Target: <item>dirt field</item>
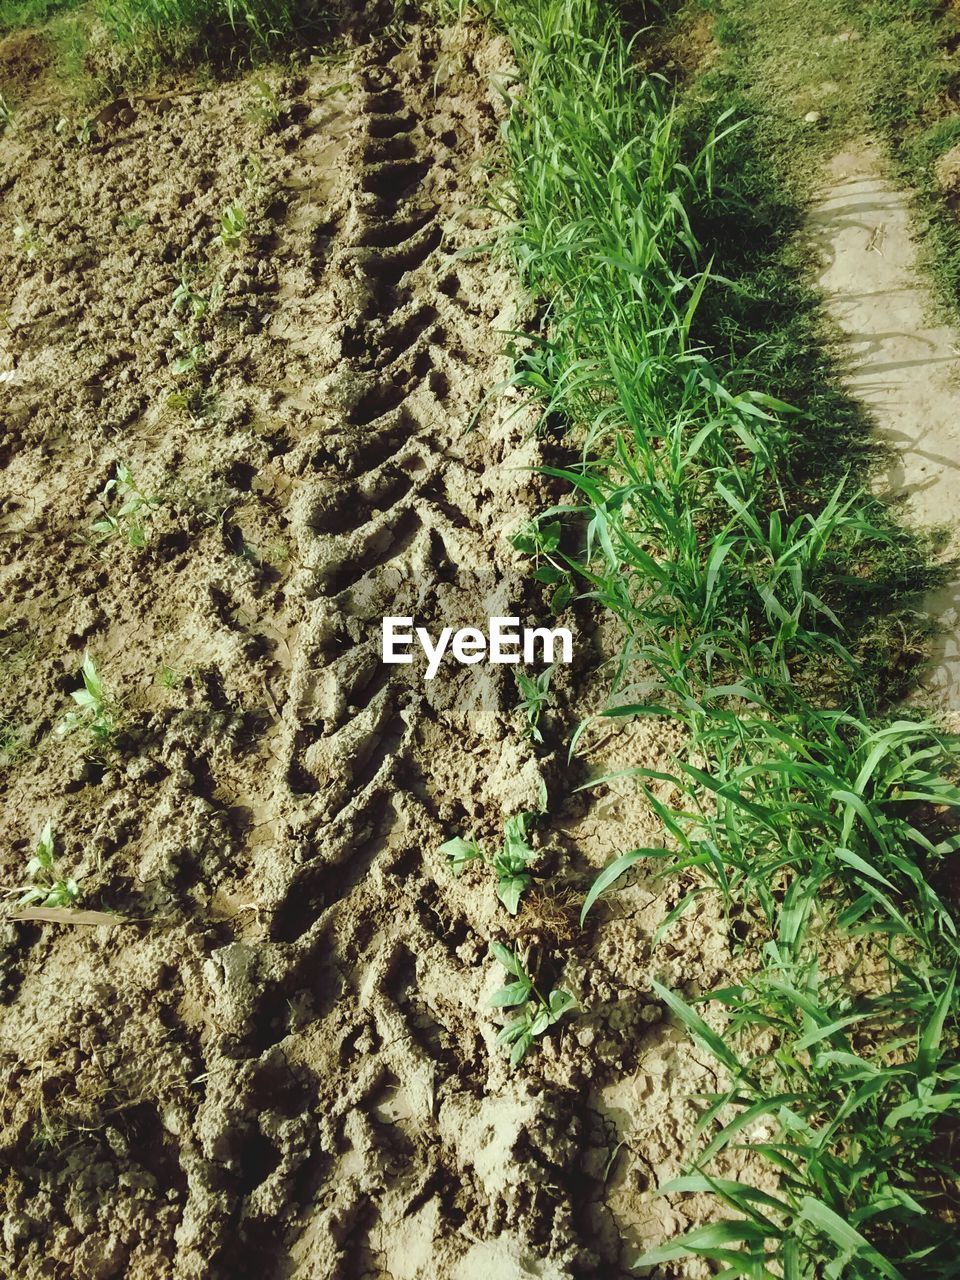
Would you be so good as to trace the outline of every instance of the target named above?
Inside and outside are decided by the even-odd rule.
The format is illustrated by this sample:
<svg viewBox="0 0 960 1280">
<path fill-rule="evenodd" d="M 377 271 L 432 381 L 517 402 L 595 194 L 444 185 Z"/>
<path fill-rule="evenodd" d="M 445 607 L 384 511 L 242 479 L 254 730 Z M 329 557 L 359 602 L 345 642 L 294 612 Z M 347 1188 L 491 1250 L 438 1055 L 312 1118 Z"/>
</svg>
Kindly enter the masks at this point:
<svg viewBox="0 0 960 1280">
<path fill-rule="evenodd" d="M 480 871 L 454 880 L 437 846 L 459 832 L 495 841 L 507 817 L 550 801 L 561 820 L 539 834 L 542 868 L 579 891 L 615 850 L 662 838 L 627 787 L 568 801 L 558 733 L 539 748 L 521 733 L 514 682 L 448 666 L 439 680 L 379 663 L 380 617 L 411 614 L 433 631 L 515 611 L 534 622 L 536 599 L 507 539 L 532 508 L 538 445 L 511 398 L 484 399 L 509 372 L 504 336 L 529 322 L 509 265 L 482 251 L 496 231 L 485 205 L 511 66 L 506 43 L 470 26 L 418 32 L 399 52 L 366 35 L 272 84 L 270 103 L 255 78 L 119 100 L 90 122 L 60 105 L 40 54 L 25 74 L 24 36 L 0 44 L 0 67 L 16 67 L 23 106 L 0 142 L 0 697 L 3 884 L 17 888 L 43 822 L 52 820 L 59 862 L 82 887 L 82 907 L 130 916 L 120 925 L 2 924 L 2 1274 L 100 1280 L 174 1277 L 613 1278 L 646 1246 L 687 1227 L 687 1220 L 648 1190 L 680 1169 L 695 1115 L 686 1097 L 716 1077 L 649 994 L 650 938 L 684 887 L 635 883 L 585 933 L 572 927 L 578 903 L 528 901 L 513 924 L 535 973 L 538 953 L 567 956 L 562 978 L 581 1006 L 512 1074 L 494 1037 L 502 1020 L 487 1004 L 501 977 L 486 948 L 512 926 Z M 730 972 L 725 929 L 694 912 L 656 953 L 656 975 L 692 995 Z M 88 650 L 120 710 L 119 748 L 91 761 L 77 735 L 58 735 Z M 143 548 L 90 533 L 119 464 L 147 497 Z M 577 665 L 559 681 L 558 724 L 589 710 L 605 644 L 578 612 Z M 674 745 L 640 724 L 596 740 L 596 768 L 659 758 Z M 234 249 L 215 243 L 223 209 L 242 203 L 249 228 Z M 183 279 L 204 301 L 191 332 L 174 292 Z"/>
</svg>

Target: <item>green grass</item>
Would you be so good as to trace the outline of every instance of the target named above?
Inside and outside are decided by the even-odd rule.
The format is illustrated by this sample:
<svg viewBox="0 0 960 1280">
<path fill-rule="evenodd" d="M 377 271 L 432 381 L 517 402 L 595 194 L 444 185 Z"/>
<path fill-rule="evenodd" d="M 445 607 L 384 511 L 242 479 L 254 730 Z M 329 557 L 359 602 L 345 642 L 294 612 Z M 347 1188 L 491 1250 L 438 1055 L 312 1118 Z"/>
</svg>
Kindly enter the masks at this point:
<svg viewBox="0 0 960 1280">
<path fill-rule="evenodd" d="M 208 64 L 217 65 L 261 59 L 288 45 L 309 43 L 327 37 L 339 18 L 338 0 L 219 0 L 0 0 L 0 33 L 26 27 L 46 29 L 60 54 L 63 73 L 71 80 L 88 81 L 93 58 L 93 78 L 114 85 L 120 79 L 156 75 L 173 65 Z M 117 58 L 106 57 L 103 48 L 94 53 L 93 28 L 102 27 L 117 49 Z"/>
<path fill-rule="evenodd" d="M 568 460 L 549 472 L 568 486 L 569 498 L 543 515 L 544 538 L 527 535 L 552 588 L 570 584 L 620 617 L 625 638 L 612 717 L 655 716 L 681 722 L 691 747 L 667 775 L 682 799 L 667 807 L 649 784 L 666 776 L 633 771 L 662 820 L 670 848 L 634 850 L 608 867 L 585 903 L 585 912 L 638 860 L 691 878 L 694 885 L 663 927 L 705 893 L 730 908 L 749 900 L 765 927 L 753 980 L 704 997 L 729 1015 L 722 1036 L 675 994 L 658 987 L 660 997 L 722 1064 L 728 1080 L 702 1116 L 703 1145 L 689 1179 L 668 1189 L 679 1194 L 711 1188 L 736 1219 L 700 1231 L 642 1260 L 649 1264 L 694 1253 L 724 1265 L 727 1276 L 851 1277 L 956 1275 L 950 1218 L 958 1209 L 957 1181 L 944 1119 L 960 1105 L 955 984 L 958 950 L 948 861 L 956 851 L 956 745 L 917 720 L 885 718 L 881 664 L 863 659 L 878 613 L 877 589 L 905 591 L 910 568 L 923 567 L 921 552 L 862 491 L 863 450 L 842 457 L 846 429 L 865 433 L 848 408 L 837 423 L 822 418 L 840 403 L 823 362 L 797 347 L 801 370 L 790 376 L 798 332 L 785 324 L 767 345 L 753 342 L 763 307 L 749 288 L 712 277 L 705 240 L 720 245 L 758 170 L 758 138 L 728 133 L 733 121 L 714 102 L 714 126 L 689 145 L 699 106 L 682 120 L 636 67 L 620 32 L 603 19 L 595 0 L 504 0 L 495 6 L 513 41 L 526 89 L 506 129 L 514 220 L 510 241 L 523 280 L 544 308 L 544 330 L 517 370 L 516 382 L 547 398 L 549 422 L 566 422 Z M 711 1163 L 722 1150 L 744 1144 L 780 1175 L 779 1194 L 715 1179 Z M 839 942 L 866 950 L 884 977 L 868 997 L 847 986 L 833 967 Z M 730 243 L 733 273 L 759 280 L 761 260 Z M 763 1118 L 767 1137 L 749 1136 L 749 1125 Z M 813 407 L 795 395 L 819 387 Z"/>
<path fill-rule="evenodd" d="M 313 0 L 98 0 L 98 16 L 116 42 L 128 50 L 140 62 L 150 62 L 169 54 L 176 56 L 205 56 L 218 63 L 238 49 L 248 53 L 263 54 L 294 38 L 302 39 L 323 32 L 333 19 L 330 7 Z"/>
<path fill-rule="evenodd" d="M 960 8 L 935 0 L 784 0 L 772 9 L 762 0 L 690 0 L 667 19 L 668 30 L 681 30 L 705 12 L 711 15 L 720 55 L 695 88 L 705 100 L 738 94 L 750 115 L 774 185 L 787 187 L 798 202 L 810 195 L 821 161 L 858 135 L 877 132 L 886 143 L 900 179 L 917 193 L 918 224 L 929 270 L 939 286 L 941 300 L 957 315 L 960 298 L 960 228 L 936 181 L 935 161 L 960 140 L 960 127 L 955 106 L 960 85 Z M 821 119 L 812 127 L 802 119 L 808 110 L 819 111 Z"/>
<path fill-rule="evenodd" d="M 0 0 L 0 33 L 27 27 L 37 27 L 43 25 L 57 14 L 78 8 L 86 0 Z"/>
</svg>

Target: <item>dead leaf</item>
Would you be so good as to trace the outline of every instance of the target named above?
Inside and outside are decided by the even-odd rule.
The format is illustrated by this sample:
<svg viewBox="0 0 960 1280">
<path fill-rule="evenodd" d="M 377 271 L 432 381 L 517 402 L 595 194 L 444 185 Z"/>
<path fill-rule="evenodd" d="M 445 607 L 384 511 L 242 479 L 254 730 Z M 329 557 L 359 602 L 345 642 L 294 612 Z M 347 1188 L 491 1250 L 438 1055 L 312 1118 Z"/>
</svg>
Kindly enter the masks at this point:
<svg viewBox="0 0 960 1280">
<path fill-rule="evenodd" d="M 109 925 L 114 926 L 133 922 L 128 917 L 115 913 L 92 910 L 75 910 L 67 908 L 46 908 L 39 907 L 23 909 L 4 916 L 7 921 L 22 921 L 89 926 Z"/>
</svg>

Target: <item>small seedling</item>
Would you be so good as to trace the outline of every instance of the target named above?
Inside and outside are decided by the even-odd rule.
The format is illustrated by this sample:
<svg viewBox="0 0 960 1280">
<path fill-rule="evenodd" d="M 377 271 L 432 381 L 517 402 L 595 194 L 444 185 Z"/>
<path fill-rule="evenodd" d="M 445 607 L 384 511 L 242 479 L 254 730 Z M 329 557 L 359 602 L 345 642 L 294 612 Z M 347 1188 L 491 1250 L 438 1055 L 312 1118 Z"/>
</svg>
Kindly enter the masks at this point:
<svg viewBox="0 0 960 1280">
<path fill-rule="evenodd" d="M 74 135 L 75 140 L 79 146 L 87 146 L 97 139 L 97 124 L 95 120 L 89 117 L 82 117 L 75 128 Z"/>
<path fill-rule="evenodd" d="M 44 242 L 41 235 L 37 231 L 21 214 L 16 216 L 13 229 L 13 238 L 14 244 L 20 253 L 29 261 L 35 261 L 41 257 L 44 249 Z"/>
<path fill-rule="evenodd" d="M 492 868 L 498 875 L 497 896 L 511 914 L 516 916 L 522 892 L 533 882 L 529 868 L 536 858 L 536 854 L 527 841 L 527 835 L 536 815 L 521 812 L 506 821 L 504 843 L 500 850 L 491 855 L 475 842 L 455 837 L 441 845 L 439 851 L 450 859 L 452 873 L 459 875 L 470 862 L 479 861 Z"/>
<path fill-rule="evenodd" d="M 98 132 L 97 119 L 87 116 L 76 118 L 60 116 L 53 128 L 55 134 L 60 135 L 71 136 L 78 145 L 85 146 L 97 140 Z"/>
<path fill-rule="evenodd" d="M 161 686 L 167 689 L 174 689 L 180 687 L 183 683 L 184 679 L 184 675 L 173 668 L 168 666 L 164 666 L 159 673 L 158 680 Z"/>
<path fill-rule="evenodd" d="M 278 93 L 270 83 L 264 79 L 255 79 L 253 87 L 253 97 L 245 110 L 248 118 L 258 124 L 265 130 L 275 125 L 283 113 L 283 107 Z"/>
<path fill-rule="evenodd" d="M 135 232 L 141 227 L 145 225 L 147 220 L 141 213 L 134 211 L 123 214 L 121 220 L 124 227 L 131 234 Z"/>
<path fill-rule="evenodd" d="M 514 549 L 525 555 L 533 557 L 535 561 L 534 579 L 553 589 L 548 600 L 553 613 L 560 613 L 575 595 L 572 577 L 568 568 L 558 562 L 557 555 L 561 537 L 561 525 L 557 520 L 546 523 L 535 521 L 529 523 L 509 539 Z"/>
<path fill-rule="evenodd" d="M 173 293 L 171 304 L 171 312 L 176 313 L 186 310 L 193 322 L 199 322 L 218 301 L 222 292 L 222 287 L 218 280 L 206 295 L 196 288 L 194 273 L 186 265 L 181 268 L 180 280 Z"/>
<path fill-rule="evenodd" d="M 248 226 L 246 214 L 242 206 L 238 203 L 228 205 L 221 216 L 219 233 L 215 238 L 215 242 L 225 249 L 232 251 L 239 247 L 248 232 Z"/>
<path fill-rule="evenodd" d="M 18 901 L 18 906 L 34 906 L 64 908 L 74 906 L 81 894 L 75 879 L 63 877 L 57 873 L 55 854 L 55 840 L 53 834 L 52 823 L 48 821 L 41 832 L 34 854 L 28 862 L 26 875 L 33 883 L 21 892 Z"/>
<path fill-rule="evenodd" d="M 510 1047 L 510 1062 L 513 1067 L 521 1061 L 536 1039 L 541 1036 L 575 1004 L 573 996 L 563 989 L 554 989 L 545 996 L 540 993 L 516 952 L 495 941 L 491 946 L 491 954 L 502 964 L 513 981 L 507 983 L 496 991 L 490 1001 L 491 1007 L 518 1010 L 518 1014 L 501 1029 L 497 1037 L 498 1043 Z"/>
<path fill-rule="evenodd" d="M 171 366 L 175 374 L 180 375 L 192 372 L 202 363 L 205 355 L 205 348 L 203 344 L 194 342 L 192 333 L 185 329 L 176 329 L 174 335 L 182 349 L 182 354 L 174 359 Z"/>
<path fill-rule="evenodd" d="M 264 186 L 264 165 L 261 156 L 256 153 L 251 153 L 246 158 L 243 170 L 243 179 L 246 190 L 253 196 L 258 195 Z"/>
<path fill-rule="evenodd" d="M 106 694 L 101 677 L 90 654 L 86 654 L 81 669 L 83 687 L 70 694 L 79 709 L 68 713 L 58 727 L 57 731 L 62 737 L 81 728 L 88 733 L 97 749 L 104 750 L 112 747 L 117 731 L 116 719 Z"/>
<path fill-rule="evenodd" d="M 514 672 L 521 699 L 517 707 L 523 710 L 527 736 L 537 743 L 542 745 L 543 737 L 539 727 L 540 718 L 550 699 L 549 687 L 554 668 L 552 664 L 535 677 L 530 677 L 519 669 Z"/>
<path fill-rule="evenodd" d="M 161 502 L 159 497 L 145 493 L 134 480 L 129 468 L 124 464 L 117 464 L 116 476 L 107 482 L 101 494 L 101 500 L 105 509 L 104 516 L 93 523 L 92 530 L 101 540 L 107 541 L 125 533 L 129 547 L 142 548 L 148 541 L 147 522 Z M 114 511 L 110 511 L 106 505 L 113 494 L 120 500 L 120 506 Z"/>
<path fill-rule="evenodd" d="M 11 104 L 7 102 L 3 94 L 0 92 L 0 128 L 6 129 L 12 126 L 15 118 L 15 111 Z"/>
</svg>

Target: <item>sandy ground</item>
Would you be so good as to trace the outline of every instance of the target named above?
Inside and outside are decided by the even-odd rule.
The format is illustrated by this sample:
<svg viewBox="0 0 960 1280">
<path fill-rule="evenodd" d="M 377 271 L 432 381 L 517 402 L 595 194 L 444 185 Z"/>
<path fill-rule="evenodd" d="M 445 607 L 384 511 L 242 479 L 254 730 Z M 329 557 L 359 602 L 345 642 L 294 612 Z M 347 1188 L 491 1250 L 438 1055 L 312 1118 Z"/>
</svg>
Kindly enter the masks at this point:
<svg viewBox="0 0 960 1280">
<path fill-rule="evenodd" d="M 809 215 L 809 236 L 823 263 L 818 279 L 828 313 L 845 338 L 844 352 L 848 390 L 868 407 L 881 439 L 892 448 L 891 461 L 876 485 L 882 499 L 902 505 L 904 522 L 921 531 L 947 530 L 942 555 L 948 561 L 960 554 L 960 541 L 955 518 L 960 502 L 960 336 L 952 327 L 936 322 L 932 296 L 918 264 L 918 249 L 913 237 L 909 192 L 896 188 L 878 145 L 864 139 L 835 156 L 828 167 L 822 192 Z M 922 695 L 952 726 L 960 728 L 960 577 L 925 598 L 921 608 L 942 629 L 922 681 Z"/>
</svg>

